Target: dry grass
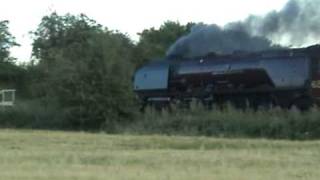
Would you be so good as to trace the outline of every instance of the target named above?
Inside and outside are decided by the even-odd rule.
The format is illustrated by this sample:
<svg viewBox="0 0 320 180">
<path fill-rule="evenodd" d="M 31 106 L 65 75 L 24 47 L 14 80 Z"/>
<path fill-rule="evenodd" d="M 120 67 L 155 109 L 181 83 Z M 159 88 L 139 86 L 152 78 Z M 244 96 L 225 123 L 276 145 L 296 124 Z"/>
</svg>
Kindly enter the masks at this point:
<svg viewBox="0 0 320 180">
<path fill-rule="evenodd" d="M 258 180 L 279 179 L 283 180 L 306 179 L 318 179 L 320 175 L 320 141 L 300 142 L 238 139 L 221 139 L 197 137 L 132 136 L 128 135 L 119 136 L 100 134 L 74 133 L 58 132 L 0 130 L 0 179 L 28 179 L 32 180 L 43 179 L 57 180 L 88 179 L 92 180 L 99 179 L 111 179 L 154 180 L 159 179 L 163 180 L 178 179 L 184 180 L 199 179 L 203 180 L 207 179 Z"/>
</svg>

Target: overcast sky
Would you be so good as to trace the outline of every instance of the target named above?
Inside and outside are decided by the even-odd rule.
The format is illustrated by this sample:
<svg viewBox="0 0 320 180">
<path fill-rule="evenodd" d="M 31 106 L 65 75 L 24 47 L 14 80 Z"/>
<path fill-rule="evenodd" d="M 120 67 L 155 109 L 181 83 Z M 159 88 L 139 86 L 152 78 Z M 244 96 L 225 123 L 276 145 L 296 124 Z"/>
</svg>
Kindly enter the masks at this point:
<svg viewBox="0 0 320 180">
<path fill-rule="evenodd" d="M 10 32 L 17 38 L 17 42 L 22 46 L 12 49 L 12 56 L 16 57 L 21 61 L 29 61 L 31 53 L 31 39 L 29 32 L 35 30 L 40 22 L 42 17 L 55 11 L 62 15 L 66 13 L 76 14 L 83 13 L 110 29 L 116 29 L 128 34 L 137 41 L 138 37 L 136 34 L 144 29 L 152 27 L 159 27 L 164 21 L 169 20 L 178 21 L 182 23 L 193 22 L 202 22 L 210 24 L 214 23 L 222 25 L 232 21 L 242 20 L 251 14 L 262 15 L 272 10 L 280 10 L 288 0 L 195 0 L 193 1 L 185 0 L 103 0 L 27 0 L 6 0 L 0 7 L 0 20 L 10 20 Z"/>
</svg>

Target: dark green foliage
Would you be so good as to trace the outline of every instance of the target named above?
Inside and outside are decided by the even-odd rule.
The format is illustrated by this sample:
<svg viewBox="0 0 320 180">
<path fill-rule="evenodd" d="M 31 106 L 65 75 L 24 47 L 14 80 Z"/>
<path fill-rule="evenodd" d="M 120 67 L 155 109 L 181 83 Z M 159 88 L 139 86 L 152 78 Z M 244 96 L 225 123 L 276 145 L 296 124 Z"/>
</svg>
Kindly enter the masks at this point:
<svg viewBox="0 0 320 180">
<path fill-rule="evenodd" d="M 36 87 L 36 90 L 42 89 L 38 93 L 45 101 L 48 105 L 51 101 L 58 102 L 61 108 L 61 112 L 65 115 L 67 121 L 71 122 L 75 128 L 90 129 L 96 129 L 103 126 L 108 129 L 112 130 L 114 125 L 117 122 L 130 117 L 132 112 L 136 110 L 134 104 L 134 97 L 131 87 L 131 76 L 133 72 L 132 56 L 133 44 L 130 39 L 123 34 L 105 29 L 92 20 L 83 15 L 77 16 L 68 15 L 64 16 L 59 16 L 54 13 L 43 19 L 38 29 L 35 33 L 35 37 L 33 53 L 39 62 L 37 68 L 41 75 L 40 82 L 34 82 L 43 88 Z"/>
<path fill-rule="evenodd" d="M 32 100 L 34 101 L 19 102 L 13 107 L 0 107 L 0 128 L 18 128 L 43 129 L 47 129 L 72 130 L 73 128 L 69 122 L 64 120 L 63 114 L 61 113 L 59 109 L 52 104 L 51 106 L 44 106 L 41 102 L 37 100 Z"/>
<path fill-rule="evenodd" d="M 8 29 L 8 25 L 9 21 L 0 21 L 0 63 L 3 62 L 10 62 L 14 60 L 14 58 L 10 57 L 10 48 L 18 45 L 15 41 L 15 39 L 10 33 Z"/>
<path fill-rule="evenodd" d="M 23 87 L 25 82 L 24 76 L 26 72 L 25 73 L 25 69 L 10 62 L 0 62 L 0 89 L 5 88 L 15 88 L 20 90 L 21 88 L 21 91 Z"/>
<path fill-rule="evenodd" d="M 139 33 L 140 39 L 138 43 L 135 48 L 135 62 L 137 66 L 139 66 L 145 63 L 145 62 L 155 58 L 160 58 L 165 56 L 166 52 L 171 45 L 179 38 L 184 35 L 190 32 L 191 28 L 193 25 L 193 23 L 189 23 L 186 25 L 182 25 L 178 22 L 167 21 L 158 29 L 153 28 L 142 31 L 144 32 Z"/>
<path fill-rule="evenodd" d="M 195 106 L 189 110 L 175 110 L 170 112 L 166 110 L 159 112 L 149 108 L 144 115 L 140 117 L 140 121 L 133 124 L 122 131 L 128 131 L 132 133 L 145 134 L 189 135 L 223 137 L 244 137 L 265 138 L 288 139 L 311 139 L 320 138 L 320 111 L 317 107 L 308 112 L 301 112 L 295 109 L 285 110 L 276 108 L 268 110 L 261 110 L 257 111 L 249 110 L 239 110 L 229 107 L 224 110 L 219 110 L 217 109 L 209 111 L 204 109 L 205 108 Z"/>
<path fill-rule="evenodd" d="M 24 77 L 25 75 L 25 69 L 21 67 L 14 64 L 14 62 L 15 58 L 11 57 L 10 54 L 10 48 L 11 48 L 19 45 L 15 42 L 15 38 L 9 33 L 8 26 L 9 22 L 7 21 L 0 21 L 0 89 L 17 89 L 19 97 L 23 97 L 23 93 L 20 93 L 24 88 L 26 86 Z"/>
</svg>

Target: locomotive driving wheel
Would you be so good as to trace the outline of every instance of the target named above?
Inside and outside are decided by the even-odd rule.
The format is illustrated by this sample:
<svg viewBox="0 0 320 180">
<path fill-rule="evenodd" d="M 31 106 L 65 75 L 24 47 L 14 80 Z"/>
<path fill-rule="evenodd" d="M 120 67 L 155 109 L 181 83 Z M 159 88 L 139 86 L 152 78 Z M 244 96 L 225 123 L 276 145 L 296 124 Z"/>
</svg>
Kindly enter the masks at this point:
<svg viewBox="0 0 320 180">
<path fill-rule="evenodd" d="M 310 109 L 314 105 L 314 101 L 313 98 L 306 96 L 304 97 L 300 97 L 294 100 L 294 101 L 291 106 L 291 107 L 295 106 L 296 107 L 300 110 L 305 111 Z"/>
</svg>

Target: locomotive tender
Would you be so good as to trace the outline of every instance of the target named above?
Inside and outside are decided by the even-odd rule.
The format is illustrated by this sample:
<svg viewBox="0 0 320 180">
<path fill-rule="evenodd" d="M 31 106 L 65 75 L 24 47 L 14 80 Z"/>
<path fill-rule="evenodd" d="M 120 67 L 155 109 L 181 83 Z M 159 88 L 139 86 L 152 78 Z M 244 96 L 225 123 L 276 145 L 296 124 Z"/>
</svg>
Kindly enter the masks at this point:
<svg viewBox="0 0 320 180">
<path fill-rule="evenodd" d="M 280 50 L 274 50 L 252 53 L 236 53 L 229 55 L 220 55 L 210 54 L 204 57 L 187 58 L 175 57 L 167 57 L 161 60 L 151 62 L 137 70 L 134 76 L 134 90 L 139 98 L 142 100 L 144 105 L 149 104 L 155 104 L 162 105 L 177 101 L 182 102 L 187 102 L 194 98 L 208 104 L 217 103 L 231 102 L 241 106 L 249 102 L 252 106 L 267 105 L 274 105 L 285 107 L 297 106 L 298 108 L 305 109 L 311 107 L 314 103 L 318 103 L 320 98 L 320 45 L 316 45 L 305 48 Z"/>
</svg>

